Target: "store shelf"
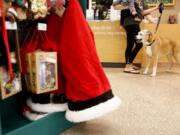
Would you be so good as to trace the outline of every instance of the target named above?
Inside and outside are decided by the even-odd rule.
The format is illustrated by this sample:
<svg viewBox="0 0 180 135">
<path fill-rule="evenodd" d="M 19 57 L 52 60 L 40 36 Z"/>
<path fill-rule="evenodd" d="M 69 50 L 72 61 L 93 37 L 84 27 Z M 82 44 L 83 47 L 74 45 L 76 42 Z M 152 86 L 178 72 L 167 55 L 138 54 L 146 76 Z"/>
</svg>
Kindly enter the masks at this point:
<svg viewBox="0 0 180 135">
<path fill-rule="evenodd" d="M 41 119 L 34 122 L 31 122 L 24 118 L 21 114 L 18 108 L 19 104 L 18 100 L 18 96 L 19 95 L 15 96 L 3 101 L 0 101 L 1 102 L 0 115 L 1 113 L 0 128 L 1 130 L 0 135 L 58 135 L 65 130 L 73 126 L 73 123 L 68 122 L 65 118 L 64 115 L 65 114 L 61 112 L 53 113 Z"/>
<path fill-rule="evenodd" d="M 19 94 L 18 94 L 4 100 L 0 100 L 0 135 L 58 135 L 65 130 L 73 126 L 74 124 L 67 121 L 64 116 L 64 113 L 53 113 L 41 119 L 34 122 L 31 122 L 24 118 L 21 114 L 20 109 L 22 101 L 21 96 L 19 99 Z M 86 10 L 86 6 L 87 0 L 79 0 L 85 15 Z"/>
<path fill-rule="evenodd" d="M 27 125 L 27 124 L 31 123 L 31 122 L 25 119 L 20 115 L 19 116 L 16 112 L 15 114 L 4 116 L 1 118 L 2 126 L 2 134 L 7 134 L 15 130 Z"/>
<path fill-rule="evenodd" d="M 2 135 L 57 135 L 64 131 L 65 129 L 70 128 L 73 124 L 65 120 L 64 115 L 64 113 L 54 113 L 50 115 L 49 115 L 46 117 L 34 122 L 29 122 L 20 116 L 16 117 L 18 116 L 12 118 L 12 116 L 7 119 L 5 121 L 1 120 L 3 121 L 2 126 Z"/>
</svg>

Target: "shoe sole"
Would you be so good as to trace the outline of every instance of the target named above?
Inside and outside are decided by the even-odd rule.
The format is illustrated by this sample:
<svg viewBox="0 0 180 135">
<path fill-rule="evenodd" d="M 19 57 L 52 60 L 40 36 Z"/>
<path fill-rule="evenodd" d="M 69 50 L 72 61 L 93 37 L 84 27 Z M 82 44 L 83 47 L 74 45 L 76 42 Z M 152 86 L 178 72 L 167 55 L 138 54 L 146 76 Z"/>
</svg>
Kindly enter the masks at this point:
<svg viewBox="0 0 180 135">
<path fill-rule="evenodd" d="M 122 71 L 125 73 L 136 74 L 140 74 L 140 72 L 127 71 Z"/>
</svg>

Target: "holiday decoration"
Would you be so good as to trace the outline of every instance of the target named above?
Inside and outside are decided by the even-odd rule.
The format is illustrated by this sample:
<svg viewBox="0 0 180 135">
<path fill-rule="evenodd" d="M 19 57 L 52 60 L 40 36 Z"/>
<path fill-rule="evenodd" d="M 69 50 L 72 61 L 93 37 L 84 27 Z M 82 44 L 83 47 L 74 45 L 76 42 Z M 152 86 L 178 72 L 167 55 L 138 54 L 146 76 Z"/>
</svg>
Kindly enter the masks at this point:
<svg viewBox="0 0 180 135">
<path fill-rule="evenodd" d="M 42 18 L 46 17 L 46 16 L 48 13 L 47 1 L 45 0 L 31 0 L 31 11 L 32 11 L 34 15 L 34 19 Z"/>
<path fill-rule="evenodd" d="M 32 121 L 33 121 L 46 116 L 48 114 L 54 112 L 61 112 L 66 110 L 67 108 L 67 101 L 63 91 L 65 86 L 64 85 L 61 81 L 62 75 L 62 69 L 61 71 L 59 60 L 57 60 L 58 64 L 58 72 L 56 71 L 55 75 L 57 76 L 58 80 L 57 79 L 55 84 L 59 86 L 54 90 L 48 92 L 45 90 L 35 91 L 35 89 L 28 87 L 29 92 L 30 91 L 34 93 L 30 93 L 29 97 L 26 102 L 26 105 L 22 107 L 24 108 L 23 113 L 26 118 Z M 47 54 L 51 51 L 53 52 L 52 53 L 57 51 L 57 44 L 54 38 L 59 29 L 53 29 L 50 34 L 49 31 L 49 22 L 50 22 L 54 25 L 55 25 L 55 23 L 53 19 L 48 19 L 48 27 L 47 32 L 43 32 L 37 31 L 33 32 L 33 36 L 32 34 L 28 34 L 26 38 L 30 40 L 25 40 L 25 41 L 21 50 L 22 65 L 23 69 L 27 69 L 22 71 L 25 76 L 28 86 L 32 86 L 32 81 L 30 81 L 33 75 L 31 71 L 33 71 L 33 69 L 31 65 L 35 62 L 32 63 L 31 56 L 35 53 L 37 57 L 38 53 L 46 53 L 45 57 L 46 57 L 50 56 Z M 39 76 L 40 71 L 45 72 L 42 70 L 47 64 L 47 68 L 49 66 L 46 61 L 44 64 L 43 61 L 40 65 L 40 61 L 37 63 L 39 68 L 36 68 L 37 73 Z M 57 19 L 61 19 L 60 17 L 54 14 L 53 14 L 49 16 L 51 17 L 49 18 L 54 17 Z M 50 75 L 51 73 L 54 74 L 54 70 L 50 70 L 50 73 L 48 70 L 47 74 Z M 42 84 L 46 83 L 46 79 L 42 79 Z M 62 23 L 58 23 L 59 26 Z M 47 80 L 49 80 L 49 77 L 47 77 Z M 37 80 L 40 82 L 40 79 Z M 54 80 L 53 78 L 51 82 Z M 48 52 L 43 52 L 46 51 Z M 50 63 L 53 64 L 55 63 Z"/>
<path fill-rule="evenodd" d="M 67 5 L 67 9 L 63 7 L 65 0 L 30 0 L 30 15 L 33 14 L 33 19 L 30 17 L 33 24 L 38 21 L 34 19 L 40 19 L 46 17 L 48 18 L 47 30 L 41 25 L 37 27 L 32 27 L 27 34 L 25 39 L 21 47 L 21 58 L 22 74 L 25 78 L 29 91 L 29 96 L 22 108 L 24 116 L 31 120 L 37 120 L 48 115 L 49 113 L 66 111 L 65 117 L 68 120 L 76 123 L 90 120 L 101 116 L 118 108 L 121 102 L 119 98 L 113 94 L 110 84 L 104 72 L 97 54 L 95 45 L 94 36 L 84 16 L 78 0 L 70 0 Z M 12 87 L 12 85 L 8 83 L 7 88 Z M 13 74 L 11 74 L 12 78 L 13 80 Z"/>
<path fill-rule="evenodd" d="M 8 70 L 7 71 L 6 67 L 2 66 L 0 68 L 0 91 L 1 99 L 4 99 L 13 95 L 21 91 L 22 90 L 21 85 L 21 77 L 20 72 L 18 72 L 17 68 L 16 70 L 17 65 L 16 62 L 15 53 L 11 53 L 11 63 L 13 64 L 14 76 L 13 80 L 10 79 L 10 76 Z"/>
<path fill-rule="evenodd" d="M 57 53 L 55 52 L 34 52 L 33 54 L 32 52 L 30 59 L 27 59 L 31 61 L 27 63 L 31 63 L 31 65 L 28 70 L 29 70 L 30 78 L 30 85 L 31 91 L 38 94 L 47 92 L 52 91 L 57 89 Z"/>
<path fill-rule="evenodd" d="M 81 122 L 93 119 L 101 116 L 119 107 L 120 103 L 121 102 L 119 98 L 113 95 L 109 82 L 103 70 L 96 51 L 94 37 L 92 32 L 85 18 L 81 8 L 78 0 L 70 0 L 67 8 L 63 16 L 63 20 L 62 24 L 61 33 L 59 33 L 59 43 L 58 48 L 59 58 L 61 62 L 61 68 L 63 72 L 64 76 L 66 80 L 66 87 L 65 91 L 68 101 L 68 108 L 66 112 L 66 116 L 67 120 L 74 122 Z"/>
</svg>

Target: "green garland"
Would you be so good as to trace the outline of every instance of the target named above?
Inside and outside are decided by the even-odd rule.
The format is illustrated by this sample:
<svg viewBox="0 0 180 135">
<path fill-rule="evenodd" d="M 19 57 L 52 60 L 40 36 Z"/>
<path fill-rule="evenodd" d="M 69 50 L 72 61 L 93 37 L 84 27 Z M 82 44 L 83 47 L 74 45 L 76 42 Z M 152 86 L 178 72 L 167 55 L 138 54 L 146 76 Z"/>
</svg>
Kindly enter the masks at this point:
<svg viewBox="0 0 180 135">
<path fill-rule="evenodd" d="M 13 0 L 5 0 L 6 3 L 13 2 L 15 1 Z"/>
<path fill-rule="evenodd" d="M 20 6 L 24 6 L 25 2 L 25 0 L 16 0 L 17 4 Z"/>
<path fill-rule="evenodd" d="M 16 4 L 20 6 L 24 6 L 24 1 L 26 0 L 16 0 Z M 13 2 L 15 2 L 15 0 L 5 0 L 6 3 Z"/>
</svg>

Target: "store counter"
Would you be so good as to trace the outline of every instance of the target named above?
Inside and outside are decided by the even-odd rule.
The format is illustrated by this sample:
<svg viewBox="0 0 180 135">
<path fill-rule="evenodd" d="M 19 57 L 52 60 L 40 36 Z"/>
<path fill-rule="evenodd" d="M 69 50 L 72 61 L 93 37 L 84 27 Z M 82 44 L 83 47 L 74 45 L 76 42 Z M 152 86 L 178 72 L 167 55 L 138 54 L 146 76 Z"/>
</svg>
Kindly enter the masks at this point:
<svg viewBox="0 0 180 135">
<path fill-rule="evenodd" d="M 89 21 L 90 26 L 92 29 L 94 33 L 97 51 L 100 58 L 101 62 L 106 63 L 123 63 L 125 62 L 125 58 L 126 40 L 126 34 L 121 25 L 120 27 L 119 21 Z M 171 37 L 176 40 L 179 40 L 180 42 L 180 24 L 160 24 L 157 34 L 164 37 Z M 145 57 L 144 50 L 142 49 L 137 56 L 135 60 L 135 63 L 145 63 Z M 157 24 L 143 24 L 141 25 L 142 29 L 148 29 L 154 32 L 156 25 Z M 167 62 L 166 57 L 160 53 L 159 62 Z"/>
</svg>

